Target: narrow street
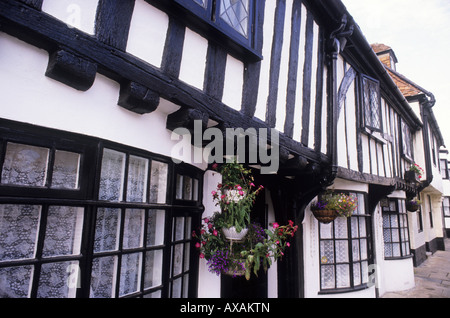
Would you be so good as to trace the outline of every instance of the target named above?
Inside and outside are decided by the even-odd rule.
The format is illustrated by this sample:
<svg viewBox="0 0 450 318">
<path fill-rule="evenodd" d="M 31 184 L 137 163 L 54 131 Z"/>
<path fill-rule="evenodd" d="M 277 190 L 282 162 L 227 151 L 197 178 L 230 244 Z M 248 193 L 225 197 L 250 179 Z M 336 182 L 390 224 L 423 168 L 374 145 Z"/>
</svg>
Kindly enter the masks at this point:
<svg viewBox="0 0 450 318">
<path fill-rule="evenodd" d="M 413 289 L 405 291 L 388 293 L 384 294 L 381 298 L 450 298 L 450 239 L 445 239 L 445 251 L 438 251 L 432 255 L 423 263 L 418 267 L 415 268 L 415 281 L 416 285 Z"/>
</svg>

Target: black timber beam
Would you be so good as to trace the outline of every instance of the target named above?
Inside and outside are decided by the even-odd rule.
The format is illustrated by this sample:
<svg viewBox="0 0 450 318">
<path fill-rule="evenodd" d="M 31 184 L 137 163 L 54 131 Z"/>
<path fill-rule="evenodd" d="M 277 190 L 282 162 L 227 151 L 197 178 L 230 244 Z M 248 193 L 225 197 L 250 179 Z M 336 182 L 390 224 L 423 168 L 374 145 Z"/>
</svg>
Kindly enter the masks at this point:
<svg viewBox="0 0 450 318">
<path fill-rule="evenodd" d="M 247 116 L 241 112 L 231 109 L 220 101 L 162 72 L 158 69 L 121 50 L 67 25 L 63 22 L 20 2 L 12 0 L 2 0 L 0 4 L 0 20 L 1 30 L 38 47 L 45 49 L 50 52 L 54 52 L 59 47 L 63 47 L 80 58 L 97 65 L 98 72 L 120 83 L 131 80 L 144 86 L 149 87 L 162 98 L 166 99 L 184 107 L 196 109 L 204 113 L 210 118 L 218 122 L 224 122 L 233 127 L 263 129 L 271 128 L 266 123 L 256 118 Z M 330 158 L 326 155 L 309 148 L 281 133 L 279 137 L 280 152 L 301 156 L 310 161 L 322 163 L 330 163 Z"/>
</svg>

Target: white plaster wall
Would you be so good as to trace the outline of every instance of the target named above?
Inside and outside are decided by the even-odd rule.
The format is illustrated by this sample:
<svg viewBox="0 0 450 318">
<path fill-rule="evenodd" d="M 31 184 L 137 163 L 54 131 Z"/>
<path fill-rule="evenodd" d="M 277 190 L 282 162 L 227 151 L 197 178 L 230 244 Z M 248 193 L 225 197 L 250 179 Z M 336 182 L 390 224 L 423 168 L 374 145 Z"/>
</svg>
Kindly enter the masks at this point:
<svg viewBox="0 0 450 318">
<path fill-rule="evenodd" d="M 95 33 L 95 22 L 98 0 L 44 0 L 42 6 L 42 11 L 47 13 L 64 22 L 70 26 L 92 35 Z"/>
<path fill-rule="evenodd" d="M 120 87 L 118 83 L 98 74 L 92 87 L 86 92 L 81 92 L 45 76 L 48 60 L 48 53 L 4 33 L 0 33 L 0 93 L 2 97 L 2 103 L 0 107 L 0 117 L 32 124 L 101 138 L 135 147 L 167 156 L 172 156 L 172 149 L 180 143 L 179 139 L 172 140 L 172 133 L 165 128 L 167 115 L 177 110 L 178 106 L 162 99 L 157 111 L 150 114 L 139 115 L 129 111 L 117 105 Z M 181 153 L 177 158 L 186 162 L 192 162 L 191 156 L 193 151 L 189 153 Z M 206 164 L 198 162 L 197 166 L 204 169 Z"/>
<path fill-rule="evenodd" d="M 267 101 L 269 86 L 271 52 L 273 40 L 274 19 L 274 15 L 276 10 L 276 1 L 267 1 L 265 8 L 265 16 L 263 28 L 264 38 L 262 51 L 263 59 L 261 62 L 261 73 L 259 84 L 258 96 L 257 103 L 255 111 L 255 117 L 265 121 L 266 113 Z"/>
<path fill-rule="evenodd" d="M 169 21 L 168 15 L 143 0 L 136 0 L 134 9 L 131 21 L 127 45 L 126 51 L 147 62 L 157 67 L 160 67 L 162 59 L 168 27 Z"/>
<path fill-rule="evenodd" d="M 380 297 L 386 292 L 394 292 L 407 290 L 411 289 L 415 287 L 414 269 L 412 257 L 407 259 L 395 260 L 385 260 L 383 263 L 383 274 L 381 278 L 383 286 L 383 294 L 380 290 Z"/>
<path fill-rule="evenodd" d="M 241 109 L 243 88 L 244 82 L 244 64 L 240 61 L 228 54 L 227 58 L 225 74 L 224 87 L 222 102 L 228 106 L 238 111 L 242 110 Z"/>
<path fill-rule="evenodd" d="M 206 59 L 208 46 L 208 42 L 207 40 L 188 28 L 186 28 L 185 36 L 179 79 L 196 88 L 203 90 L 204 77 L 206 64 Z"/>
<path fill-rule="evenodd" d="M 297 75 L 297 86 L 295 103 L 294 120 L 294 128 L 293 139 L 297 141 L 301 141 L 302 125 L 302 120 L 303 112 L 302 114 L 303 96 L 303 72 L 305 57 L 305 51 L 304 49 L 306 41 L 306 29 L 307 11 L 306 7 L 302 3 L 301 15 L 300 38 L 298 64 Z"/>
<path fill-rule="evenodd" d="M 284 130 L 284 125 L 286 118 L 286 107 L 287 87 L 288 83 L 289 61 L 289 55 L 290 43 L 289 39 L 291 38 L 292 6 L 293 0 L 286 0 L 286 13 L 284 23 L 284 31 L 283 38 L 284 38 L 282 47 L 280 69 L 280 75 L 278 85 L 278 91 L 276 113 L 276 123 L 275 127 L 278 131 L 283 132 Z"/>
<path fill-rule="evenodd" d="M 276 261 L 272 263 L 272 264 L 268 270 L 267 274 L 268 284 L 268 298 L 278 298 L 278 278 L 277 263 Z M 266 189 L 266 202 L 268 209 L 268 224 L 275 222 L 275 215 L 273 205 L 271 198 L 270 192 Z"/>
<path fill-rule="evenodd" d="M 198 288 L 198 298 L 220 298 L 221 285 L 221 281 L 220 277 L 215 274 L 208 271 L 207 261 L 204 259 L 200 259 L 199 267 Z M 218 210 L 212 197 L 211 192 L 217 189 L 217 185 L 223 180 L 220 174 L 210 170 L 206 171 L 204 176 L 203 197 L 203 204 L 205 208 L 202 218 L 211 216 Z"/>
</svg>

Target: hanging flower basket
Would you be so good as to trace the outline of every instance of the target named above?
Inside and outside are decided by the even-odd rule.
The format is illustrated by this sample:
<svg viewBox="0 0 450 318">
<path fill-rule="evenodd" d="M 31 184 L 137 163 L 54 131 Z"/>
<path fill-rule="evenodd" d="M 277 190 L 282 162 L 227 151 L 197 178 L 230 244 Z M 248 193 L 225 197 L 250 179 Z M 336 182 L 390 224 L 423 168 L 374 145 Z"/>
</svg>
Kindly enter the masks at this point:
<svg viewBox="0 0 450 318">
<path fill-rule="evenodd" d="M 406 207 L 407 211 L 411 212 L 415 212 L 420 208 L 421 202 L 420 200 L 414 199 L 412 200 L 410 200 L 406 201 Z"/>
<path fill-rule="evenodd" d="M 334 210 L 319 210 L 313 209 L 312 212 L 314 216 L 320 223 L 327 224 L 333 222 L 338 216 L 337 212 Z"/>
<path fill-rule="evenodd" d="M 248 228 L 243 228 L 239 233 L 236 228 L 233 226 L 234 227 L 226 228 L 222 228 L 222 231 L 226 239 L 232 241 L 236 241 L 238 242 L 243 241 L 248 232 Z"/>
<path fill-rule="evenodd" d="M 417 164 L 412 164 L 407 172 L 406 170 L 404 176 L 404 177 L 406 181 L 415 183 L 419 183 L 424 173 L 424 170 Z"/>
<path fill-rule="evenodd" d="M 212 218 L 207 218 L 203 219 L 203 227 L 197 231 L 193 231 L 192 236 L 198 240 L 196 246 L 199 251 L 200 258 L 206 260 L 209 271 L 218 275 L 226 275 L 234 277 L 244 276 L 248 281 L 251 277 L 251 273 L 257 274 L 262 267 L 266 272 L 272 261 L 282 257 L 286 248 L 290 246 L 289 240 L 293 238 L 298 228 L 291 220 L 287 225 L 281 226 L 277 223 L 273 223 L 271 230 L 263 229 L 260 225 L 253 223 L 249 225 L 247 234 L 242 242 L 228 241 L 224 235 L 221 227 L 221 213 L 215 213 Z"/>
<path fill-rule="evenodd" d="M 353 213 L 357 206 L 357 199 L 355 196 L 347 195 L 343 193 L 327 193 L 320 196 L 318 200 L 311 205 L 311 210 L 316 219 L 320 222 L 326 224 L 330 223 L 338 217 L 350 217 Z"/>
</svg>

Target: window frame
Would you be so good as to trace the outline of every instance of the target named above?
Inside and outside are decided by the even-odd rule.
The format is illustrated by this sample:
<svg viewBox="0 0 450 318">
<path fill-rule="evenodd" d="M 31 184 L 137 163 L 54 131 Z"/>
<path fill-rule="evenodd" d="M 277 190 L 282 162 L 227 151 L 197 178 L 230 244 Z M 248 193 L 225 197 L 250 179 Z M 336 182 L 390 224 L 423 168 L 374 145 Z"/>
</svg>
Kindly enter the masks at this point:
<svg viewBox="0 0 450 318">
<path fill-rule="evenodd" d="M 363 207 L 358 205 L 358 210 L 363 209 L 364 213 L 355 213 L 350 217 L 345 220 L 347 223 L 347 238 L 336 238 L 335 228 L 336 224 L 336 220 L 328 224 L 319 223 L 319 229 L 318 233 L 319 243 L 319 281 L 320 289 L 319 294 L 331 294 L 351 292 L 369 288 L 369 272 L 365 273 L 362 266 L 365 261 L 369 267 L 373 262 L 372 241 L 371 222 L 371 215 L 366 213 L 368 210 L 367 193 L 355 191 L 345 191 L 335 190 L 338 192 L 349 194 L 363 195 L 364 201 Z M 336 267 L 342 264 L 348 264 L 349 268 L 348 275 L 350 287 L 337 287 L 337 274 Z M 322 284 L 322 266 L 334 266 L 334 288 L 325 288 Z M 346 241 L 348 248 L 348 262 L 336 262 L 336 241 Z M 334 262 L 328 263 L 328 260 L 324 263 L 322 256 L 321 241 L 332 241 L 333 243 Z M 322 227 L 331 225 L 332 238 L 322 238 Z M 366 240 L 366 248 L 367 258 L 361 260 L 361 240 Z M 358 237 L 352 237 L 352 223 L 352 219 L 357 220 Z M 355 284 L 354 277 L 355 277 L 354 268 L 358 263 L 359 265 L 360 284 Z M 365 222 L 365 236 L 361 236 L 361 227 L 360 218 L 364 218 Z M 353 250 L 357 245 L 359 247 L 358 256 L 359 259 L 353 259 Z M 354 245 L 354 240 L 358 240 L 358 244 Z M 362 276 L 367 273 L 367 277 Z"/>
<path fill-rule="evenodd" d="M 249 8 L 248 37 L 244 36 L 225 21 L 219 17 L 220 13 L 220 0 L 205 0 L 207 4 L 205 8 L 191 0 L 174 0 L 176 5 L 173 11 L 177 18 L 181 19 L 191 28 L 200 33 L 208 39 L 219 45 L 226 45 L 226 49 L 248 61 L 253 62 L 262 60 L 262 46 L 257 44 L 260 36 L 258 29 L 259 17 L 261 15 L 262 7 L 258 0 L 249 0 Z"/>
<path fill-rule="evenodd" d="M 381 103 L 381 91 L 380 82 L 377 80 L 364 74 L 360 74 L 360 100 L 362 112 L 362 126 L 372 131 L 383 132 L 383 125 Z M 375 110 L 373 106 L 371 102 L 373 100 L 369 97 L 370 109 L 370 114 L 367 113 L 369 105 L 367 105 L 366 101 L 366 85 L 369 92 L 370 95 L 373 91 L 371 88 L 376 85 L 377 102 L 377 106 Z M 374 120 L 374 111 L 376 111 L 378 114 L 379 127 L 375 126 L 373 122 Z M 370 85 L 367 86 L 367 84 L 372 84 Z M 370 119 L 370 122 L 367 120 Z"/>
<path fill-rule="evenodd" d="M 409 224 L 407 211 L 406 210 L 406 203 L 405 199 L 388 198 L 387 201 L 388 202 L 387 206 L 382 206 L 383 228 L 384 257 L 387 260 L 403 259 L 412 257 L 413 255 L 410 244 Z M 392 256 L 386 255 L 386 244 L 399 244 L 400 255 L 395 255 L 392 248 Z M 385 227 L 385 222 L 384 217 L 389 216 L 389 227 Z M 385 231 L 389 231 L 390 242 L 386 242 Z M 393 231 L 396 230 L 396 235 L 398 235 L 398 241 L 393 241 L 393 236 L 394 238 Z M 393 223 L 399 227 L 392 227 L 393 222 L 392 219 L 396 217 L 396 222 Z M 404 250 L 403 244 L 408 244 L 404 246 L 408 249 Z M 408 238 L 405 238 L 405 233 Z M 405 226 L 401 226 L 402 223 Z"/>
<path fill-rule="evenodd" d="M 91 279 L 94 259 L 101 257 L 117 257 L 114 261 L 118 262 L 113 276 L 116 282 L 113 298 L 145 297 L 154 292 L 160 291 L 162 298 L 168 298 L 171 283 L 169 272 L 171 257 L 173 217 L 179 215 L 190 218 L 189 228 L 193 229 L 201 224 L 202 203 L 203 171 L 187 164 L 175 164 L 170 158 L 128 146 L 91 137 L 83 136 L 77 134 L 24 124 L 4 120 L 0 120 L 0 130 L 3 134 L 0 138 L 0 173 L 3 168 L 7 142 L 12 140 L 16 143 L 36 146 L 57 148 L 60 144 L 64 146 L 64 150 L 81 153 L 79 177 L 79 189 L 73 190 L 52 189 L 48 187 L 38 188 L 0 184 L 0 205 L 31 205 L 40 207 L 40 219 L 34 244 L 35 252 L 33 257 L 24 259 L 0 260 L 0 269 L 24 266 L 32 266 L 31 279 L 28 286 L 29 290 L 27 298 L 35 298 L 38 294 L 39 281 L 42 265 L 65 262 L 77 262 L 79 270 L 79 287 L 72 296 L 79 298 L 90 298 Z M 127 202 L 125 197 L 120 201 L 99 200 L 100 170 L 104 148 L 148 159 L 150 168 L 152 160 L 167 163 L 168 167 L 166 194 L 166 203 L 139 202 Z M 77 233 L 80 237 L 80 247 L 76 254 L 48 257 L 42 257 L 44 245 L 49 208 L 53 206 L 83 207 L 82 229 Z M 94 251 L 96 220 L 99 208 L 117 209 L 122 221 L 118 223 L 118 244 L 113 251 Z M 134 253 L 140 257 L 138 277 L 140 288 L 136 291 L 119 297 L 121 269 L 121 259 Z M 186 232 L 183 241 L 184 246 L 183 253 L 189 252 L 189 258 L 182 262 L 189 262 L 189 267 L 183 266 L 183 275 L 189 274 L 185 297 L 197 297 L 198 258 L 191 234 Z M 132 209 L 146 211 L 143 215 L 141 245 L 123 248 L 124 232 L 125 214 Z M 179 171 L 198 178 L 198 193 L 197 200 L 182 201 L 175 200 L 174 177 Z M 145 263 L 146 253 L 156 250 L 162 251 L 161 285 L 144 288 L 146 270 Z M 154 246 L 146 244 L 146 239 L 149 213 L 153 210 L 165 211 L 163 243 Z M 127 177 L 125 172 L 123 190 L 125 196 Z M 149 179 L 147 187 L 151 186 Z"/>
</svg>

